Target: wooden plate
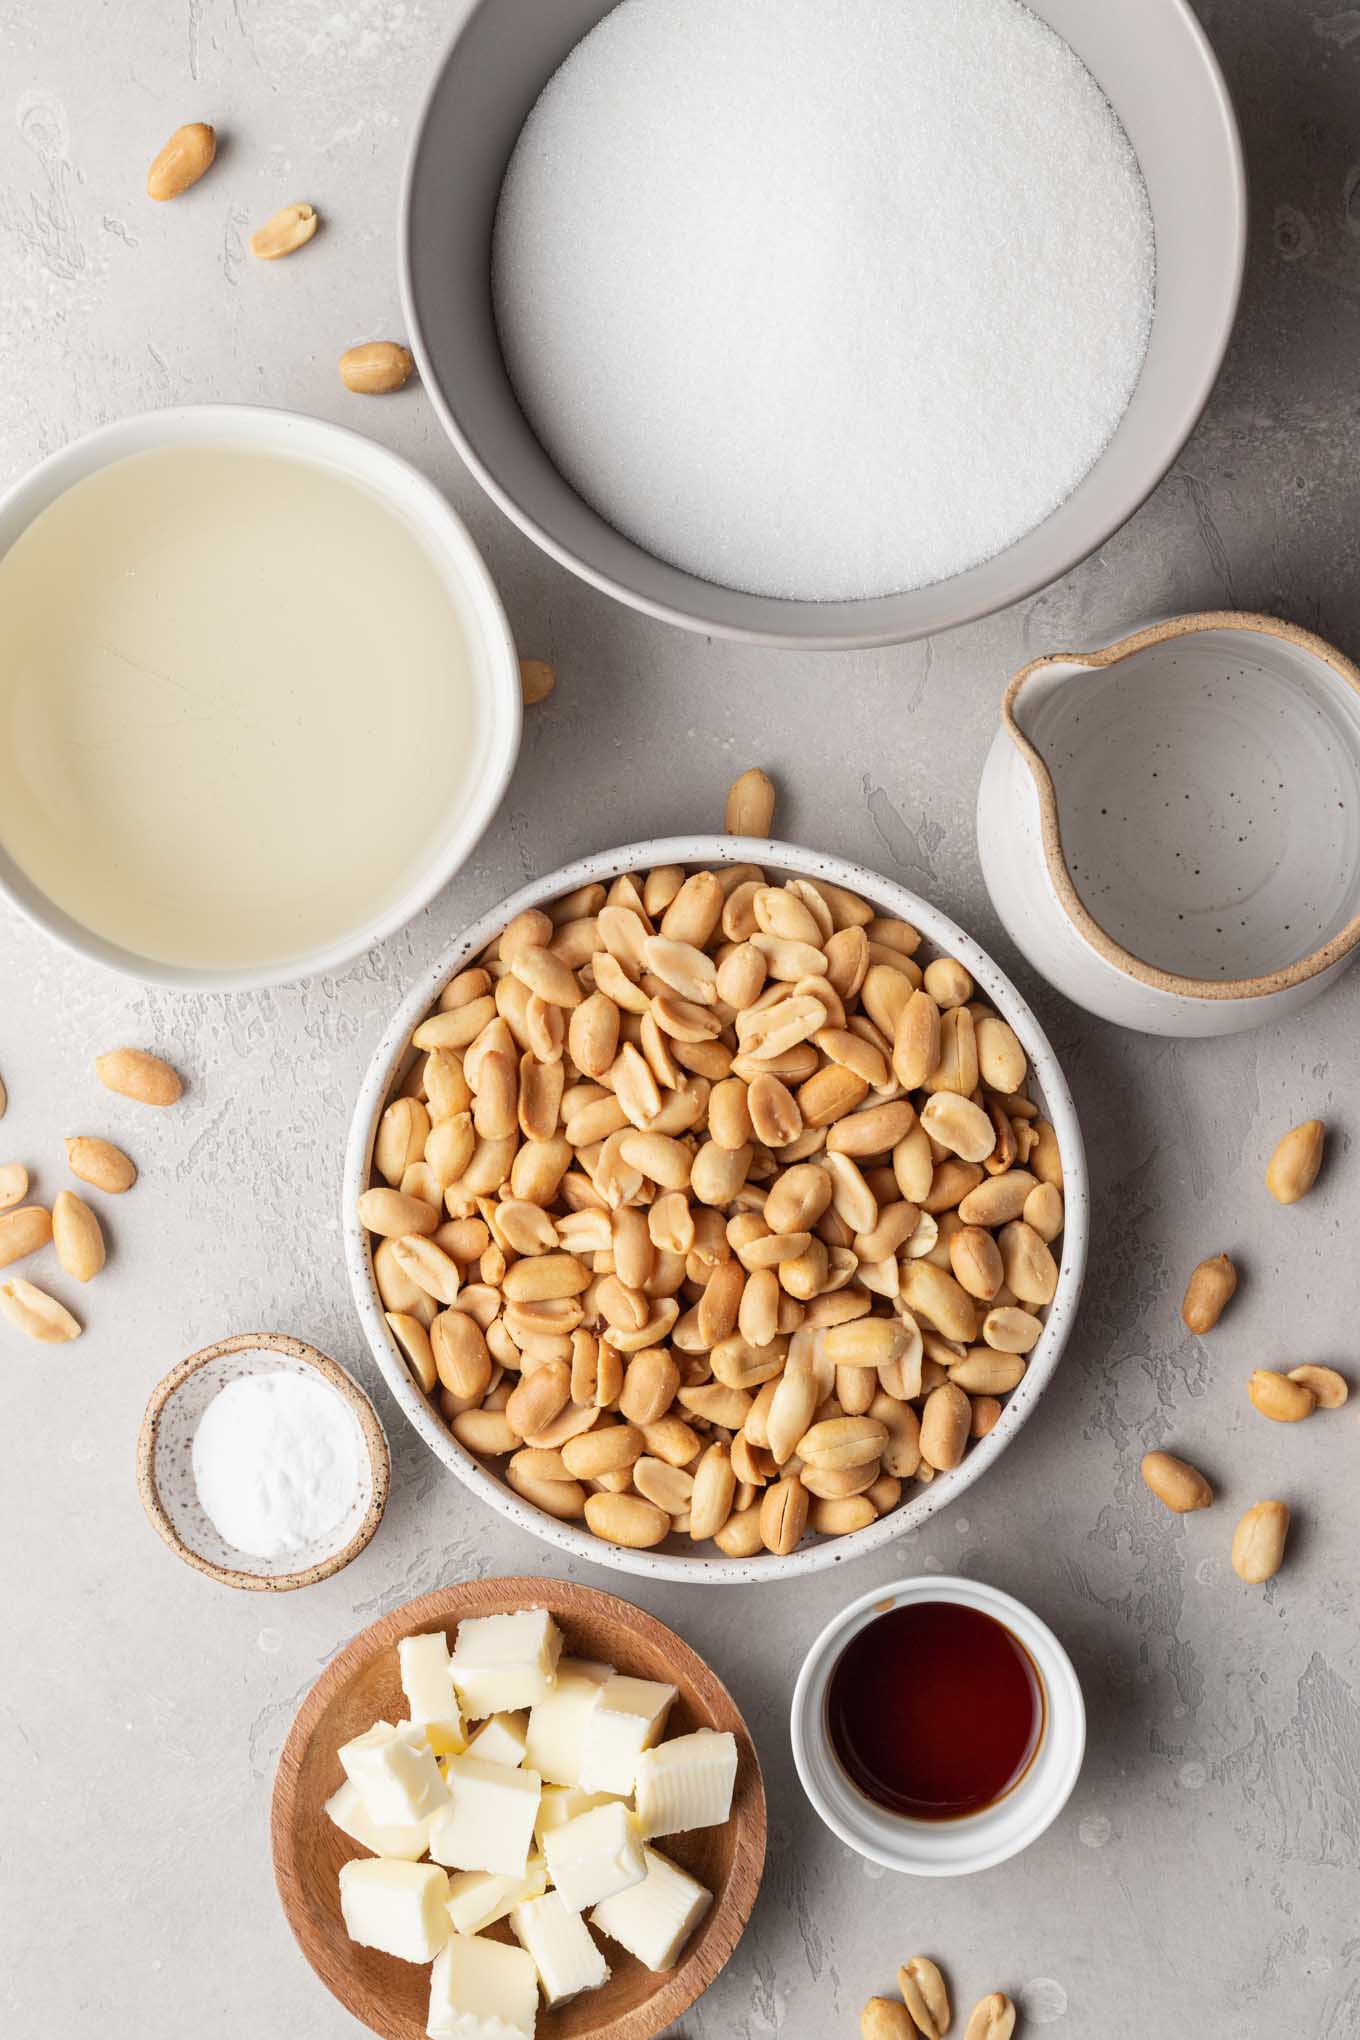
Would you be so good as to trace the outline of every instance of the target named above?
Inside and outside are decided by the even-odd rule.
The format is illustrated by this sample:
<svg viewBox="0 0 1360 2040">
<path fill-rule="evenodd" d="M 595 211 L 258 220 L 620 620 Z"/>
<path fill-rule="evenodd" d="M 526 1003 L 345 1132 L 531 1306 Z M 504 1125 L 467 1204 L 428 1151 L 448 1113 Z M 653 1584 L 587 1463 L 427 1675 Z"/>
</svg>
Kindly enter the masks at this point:
<svg viewBox="0 0 1360 2040">
<path fill-rule="evenodd" d="M 622 1599 L 574 1583 L 523 1577 L 476 1581 L 446 1588 L 395 1609 L 355 1637 L 328 1666 L 299 1709 L 280 1758 L 272 1802 L 271 1839 L 277 1884 L 289 1924 L 311 1967 L 347 2010 L 385 2040 L 425 2040 L 430 1965 L 410 1964 L 351 1943 L 342 1924 L 338 1887 L 339 1866 L 362 1850 L 327 1819 L 323 1804 L 343 1779 L 337 1748 L 380 1718 L 400 1719 L 407 1713 L 398 1675 L 397 1643 L 404 1635 L 453 1628 L 464 1618 L 542 1606 L 559 1622 L 569 1654 L 612 1663 L 620 1672 L 677 1686 L 668 1733 L 684 1733 L 703 1727 L 732 1731 L 738 1744 L 738 1771 L 731 1818 L 724 1826 L 659 1839 L 659 1848 L 713 1891 L 713 1904 L 672 1971 L 654 1975 L 610 1940 L 600 1939 L 613 1974 L 608 1984 L 554 2010 L 540 2006 L 537 2040 L 651 2040 L 700 1996 L 733 1952 L 752 1909 L 763 1869 L 767 1812 L 759 1760 L 741 1714 L 720 1679 L 671 1630 Z M 513 1940 L 506 1921 L 489 1930 L 494 1938 Z"/>
</svg>

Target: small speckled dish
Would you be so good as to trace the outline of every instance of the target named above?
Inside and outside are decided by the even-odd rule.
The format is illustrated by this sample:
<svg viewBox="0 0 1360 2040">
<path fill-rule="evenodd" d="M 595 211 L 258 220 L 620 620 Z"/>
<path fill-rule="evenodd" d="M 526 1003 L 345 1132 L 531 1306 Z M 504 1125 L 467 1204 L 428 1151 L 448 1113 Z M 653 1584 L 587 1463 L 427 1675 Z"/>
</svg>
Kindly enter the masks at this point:
<svg viewBox="0 0 1360 2040">
<path fill-rule="evenodd" d="M 137 1474 L 140 1497 L 153 1527 L 176 1555 L 193 1568 L 230 1587 L 265 1592 L 286 1592 L 326 1579 L 341 1570 L 369 1543 L 382 1516 L 390 1484 L 390 1451 L 383 1428 L 369 1397 L 335 1361 L 289 1334 L 243 1333 L 215 1343 L 185 1358 L 162 1379 L 149 1399 L 137 1441 Z M 297 1552 L 271 1560 L 242 1553 L 222 1538 L 199 1503 L 191 1462 L 193 1436 L 207 1406 L 226 1384 L 257 1373 L 318 1374 L 347 1407 L 360 1435 L 362 1476 L 349 1511 L 331 1536 Z"/>
<path fill-rule="evenodd" d="M 1095 652 L 1040 657 L 1011 680 L 978 797 L 978 843 L 984 875 L 999 916 L 1034 967 L 1078 1004 L 1117 1024 L 1156 1034 L 1193 1037 L 1233 1033 L 1285 1017 L 1318 996 L 1360 954 L 1360 669 L 1314 633 L 1266 615 L 1209 611 L 1158 622 Z"/>
</svg>

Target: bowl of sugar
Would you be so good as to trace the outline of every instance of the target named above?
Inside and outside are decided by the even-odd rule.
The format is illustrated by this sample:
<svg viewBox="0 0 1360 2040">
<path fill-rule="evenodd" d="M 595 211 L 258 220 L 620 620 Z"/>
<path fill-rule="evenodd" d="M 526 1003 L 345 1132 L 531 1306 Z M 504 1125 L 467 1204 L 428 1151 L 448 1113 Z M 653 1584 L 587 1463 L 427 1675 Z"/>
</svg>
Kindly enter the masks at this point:
<svg viewBox="0 0 1360 2040">
<path fill-rule="evenodd" d="M 681 627 L 770 645 L 864 647 L 928 635 L 1002 608 L 1061 576 L 1131 515 L 1170 467 L 1207 401 L 1228 342 L 1240 293 L 1247 220 L 1242 148 L 1214 53 L 1184 0 L 911 0 L 474 0 L 464 11 L 418 122 L 405 179 L 402 268 L 408 323 L 427 388 L 462 457 L 502 509 L 552 557 L 614 597 Z"/>
<path fill-rule="evenodd" d="M 337 1362 L 299 1339 L 283 1333 L 244 1333 L 218 1341 L 185 1358 L 162 1379 L 149 1398 L 137 1441 L 137 1485 L 149 1521 L 170 1549 L 192 1568 L 231 1588 L 283 1593 L 329 1578 L 358 1556 L 370 1541 L 384 1512 L 390 1481 L 390 1455 L 384 1430 L 368 1396 Z"/>
<path fill-rule="evenodd" d="M 516 762 L 522 713 L 517 657 L 499 596 L 470 536 L 440 493 L 409 464 L 359 434 L 297 414 L 246 406 L 189 406 L 121 419 L 57 451 L 0 499 L 0 893 L 67 947 L 134 976 L 182 990 L 242 989 L 338 968 L 413 917 L 460 867 L 494 813 Z"/>
</svg>

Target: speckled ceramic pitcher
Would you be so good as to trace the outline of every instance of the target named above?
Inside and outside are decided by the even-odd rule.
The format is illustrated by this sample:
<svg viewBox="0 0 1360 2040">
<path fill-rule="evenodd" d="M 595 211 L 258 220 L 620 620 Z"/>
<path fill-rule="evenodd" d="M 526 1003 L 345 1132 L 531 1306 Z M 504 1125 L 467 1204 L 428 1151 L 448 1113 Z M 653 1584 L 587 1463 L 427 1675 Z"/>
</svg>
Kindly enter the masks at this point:
<svg viewBox="0 0 1360 2040">
<path fill-rule="evenodd" d="M 982 779 L 978 810 L 979 851 L 992 901 L 1013 939 L 1038 971 L 1077 1003 L 1117 1024 L 1162 1035 L 1207 1036 L 1244 1030 L 1303 1007 L 1346 969 L 1360 943 L 1360 670 L 1318 636 L 1266 616 L 1208 611 L 1151 625 L 1099 651 L 1038 658 L 1012 678 Z"/>
</svg>

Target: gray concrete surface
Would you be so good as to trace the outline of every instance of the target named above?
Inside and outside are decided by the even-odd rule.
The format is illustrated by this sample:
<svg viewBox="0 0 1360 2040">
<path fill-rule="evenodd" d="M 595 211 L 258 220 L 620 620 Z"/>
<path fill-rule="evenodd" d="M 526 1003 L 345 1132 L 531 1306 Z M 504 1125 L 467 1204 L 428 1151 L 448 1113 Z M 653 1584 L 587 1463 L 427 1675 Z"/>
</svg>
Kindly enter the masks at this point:
<svg viewBox="0 0 1360 2040">
<path fill-rule="evenodd" d="M 1287 1029 L 1201 1045 L 1142 1040 L 1089 1021 L 1019 968 L 990 915 L 973 851 L 972 798 L 1004 678 L 1029 652 L 1092 644 L 1151 613 L 1228 602 L 1278 610 L 1360 653 L 1360 126 L 1360 11 L 1334 0 L 1209 0 L 1202 10 L 1238 93 L 1255 185 L 1251 269 L 1243 321 L 1211 410 L 1165 487 L 1103 553 L 1028 605 L 943 641 L 851 659 L 734 651 L 648 624 L 576 584 L 519 538 L 463 475 L 418 387 L 380 404 L 347 397 L 332 365 L 342 345 L 399 330 L 393 231 L 403 140 L 450 10 L 441 0 L 3 0 L 0 31 L 0 481 L 73 436 L 132 408 L 211 398 L 291 405 L 360 426 L 421 463 L 466 514 L 503 588 L 524 649 L 557 662 L 558 692 L 532 716 L 511 796 L 472 865 L 420 921 L 343 976 L 237 998 L 164 997 L 78 963 L 0 911 L 0 1065 L 12 1096 L 0 1147 L 59 1188 L 60 1135 L 76 1126 L 128 1135 L 144 1179 L 113 1211 L 111 1267 L 83 1299 L 91 1329 L 70 1353 L 5 1340 L 0 1535 L 7 1675 L 0 1697 L 0 2022 L 8 2040 L 238 2040 L 245 2034 L 335 2040 L 357 2031 L 303 1965 L 275 1903 L 265 1831 L 273 1762 L 297 1702 L 340 1642 L 390 1604 L 460 1575 L 561 1566 L 556 1555 L 500 1525 L 433 1464 L 388 1401 L 397 1490 L 376 1543 L 343 1577 L 277 1604 L 219 1590 L 170 1559 L 140 1515 L 131 1452 L 145 1393 L 175 1358 L 221 1333 L 269 1324 L 317 1341 L 374 1385 L 342 1279 L 335 1204 L 351 1094 L 384 1016 L 415 968 L 520 879 L 605 842 L 716 823 L 733 771 L 759 759 L 780 778 L 780 832 L 872 863 L 939 899 L 1015 969 L 1066 1059 L 1093 1159 L 1098 1213 L 1087 1302 L 1059 1378 L 1020 1442 L 982 1486 L 910 1542 L 837 1578 L 749 1592 L 650 1590 L 637 1595 L 713 1660 L 749 1712 L 772 1790 L 771 1860 L 758 1910 L 736 1960 L 679 2029 L 692 2040 L 852 2035 L 861 2002 L 915 1949 L 937 1953 L 963 2002 L 1003 1985 L 1055 2040 L 1261 2040 L 1278 2032 L 1341 2040 L 1360 2034 L 1360 1651 L 1356 1623 L 1356 1407 L 1284 1432 L 1253 1414 L 1242 1381 L 1258 1362 L 1337 1361 L 1359 1380 L 1354 1091 L 1360 974 Z M 817 1826 L 788 1757 L 786 1698 L 805 1643 L 845 1595 L 921 1568 L 968 1571 L 1028 1598 L 1068 1641 L 1089 1698 L 1091 1753 L 1068 1814 L 1026 1857 L 968 1882 L 928 1886 L 871 1872 Z M 160 1045 L 192 1076 L 185 1108 L 145 1126 L 94 1086 L 91 1054 L 124 1039 Z M 170 128 L 201 116 L 229 138 L 211 181 L 180 207 L 153 208 L 141 194 L 145 164 Z M 1284 1494 L 1299 1512 L 1286 1572 L 1264 1592 L 1240 1588 L 1227 1562 L 1235 1514 L 1262 1494 Z M 1333 1122 L 1327 1177 L 1293 1213 L 1269 1205 L 1260 1172 L 1277 1132 L 1311 1112 Z M 1199 1458 L 1221 1486 L 1214 1512 L 1173 1522 L 1138 1487 L 1137 1458 L 1155 1440 Z M 1176 1310 L 1188 1265 L 1223 1246 L 1242 1257 L 1244 1290 L 1212 1342 L 1184 1334 Z M 325 212 L 326 231 L 294 265 L 251 266 L 243 236 L 278 204 L 304 196 Z"/>
</svg>

